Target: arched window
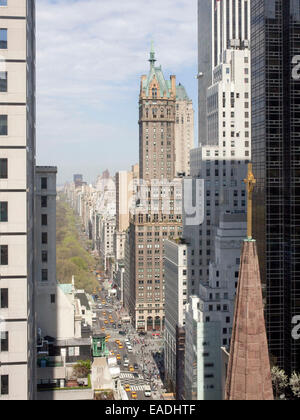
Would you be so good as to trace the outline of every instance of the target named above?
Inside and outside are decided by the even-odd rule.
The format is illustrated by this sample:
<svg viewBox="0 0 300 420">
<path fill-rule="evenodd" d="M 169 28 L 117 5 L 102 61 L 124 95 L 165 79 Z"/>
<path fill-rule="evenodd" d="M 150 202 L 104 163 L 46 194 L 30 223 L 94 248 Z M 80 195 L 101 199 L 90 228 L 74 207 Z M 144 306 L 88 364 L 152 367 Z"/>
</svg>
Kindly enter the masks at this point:
<svg viewBox="0 0 300 420">
<path fill-rule="evenodd" d="M 153 114 L 153 118 L 157 118 L 157 108 L 153 108 L 152 112 Z"/>
</svg>

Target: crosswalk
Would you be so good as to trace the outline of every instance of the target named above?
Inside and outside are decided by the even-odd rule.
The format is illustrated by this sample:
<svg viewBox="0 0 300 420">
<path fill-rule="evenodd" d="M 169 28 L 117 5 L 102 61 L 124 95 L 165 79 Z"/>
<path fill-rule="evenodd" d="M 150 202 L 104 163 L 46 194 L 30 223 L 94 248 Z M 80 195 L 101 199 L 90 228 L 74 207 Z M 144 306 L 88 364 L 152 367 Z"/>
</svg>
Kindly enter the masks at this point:
<svg viewBox="0 0 300 420">
<path fill-rule="evenodd" d="M 124 373 L 120 373 L 120 379 L 132 379 L 136 380 L 137 378 L 137 377 L 135 377 L 132 373 L 122 372 Z M 138 380 L 139 379 L 143 379 L 143 375 L 141 374 L 138 375 Z"/>
</svg>

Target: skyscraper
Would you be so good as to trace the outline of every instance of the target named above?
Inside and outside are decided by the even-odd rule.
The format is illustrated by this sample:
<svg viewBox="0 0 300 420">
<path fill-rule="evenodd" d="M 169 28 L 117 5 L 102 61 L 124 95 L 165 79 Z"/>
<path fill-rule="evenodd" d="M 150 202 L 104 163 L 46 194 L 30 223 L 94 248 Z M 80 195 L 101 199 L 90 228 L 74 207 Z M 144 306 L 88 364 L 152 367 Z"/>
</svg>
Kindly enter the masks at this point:
<svg viewBox="0 0 300 420">
<path fill-rule="evenodd" d="M 0 113 L 0 244 L 1 251 L 0 264 L 0 288 L 1 302 L 0 311 L 1 323 L 0 373 L 0 399 L 34 399 L 36 385 L 35 372 L 36 360 L 35 356 L 36 340 L 34 254 L 34 207 L 35 163 L 35 0 L 30 0 L 1 1 L 0 14 L 0 51 L 1 59 L 0 88 L 1 92 Z"/>
<path fill-rule="evenodd" d="M 299 240 L 300 200 L 300 148 L 299 129 L 300 113 L 299 109 L 300 83 L 296 65 L 300 50 L 298 39 L 300 31 L 300 5 L 298 1 L 288 0 L 252 0 L 251 6 L 252 24 L 251 30 L 252 62 L 252 151 L 253 171 L 257 181 L 257 186 L 254 191 L 254 228 L 258 246 L 258 253 L 263 283 L 266 287 L 266 318 L 269 347 L 274 362 L 289 373 L 295 370 L 300 371 L 300 341 L 294 340 L 291 333 L 293 316 L 300 314 L 300 244 Z"/>
<path fill-rule="evenodd" d="M 159 330 L 164 328 L 164 269 L 163 264 L 164 242 L 168 237 L 175 238 L 181 234 L 182 227 L 181 220 L 181 182 L 178 193 L 176 186 L 172 184 L 175 173 L 175 120 L 176 90 L 176 76 L 171 76 L 169 81 L 165 79 L 161 66 L 155 66 L 156 60 L 153 46 L 150 55 L 150 68 L 148 76 L 142 76 L 139 103 L 139 122 L 140 132 L 139 141 L 140 163 L 140 178 L 143 182 L 140 186 L 141 199 L 135 212 L 131 217 L 128 236 L 125 266 L 126 273 L 124 282 L 126 289 L 124 299 L 133 321 L 135 328 L 143 330 Z M 164 207 L 169 204 L 169 211 Z"/>
<path fill-rule="evenodd" d="M 206 103 L 207 88 L 211 85 L 212 77 L 212 4 L 212 0 L 198 0 L 198 81 L 199 79 L 198 88 L 198 121 L 199 143 L 206 144 L 207 138 L 207 126 Z"/>
</svg>

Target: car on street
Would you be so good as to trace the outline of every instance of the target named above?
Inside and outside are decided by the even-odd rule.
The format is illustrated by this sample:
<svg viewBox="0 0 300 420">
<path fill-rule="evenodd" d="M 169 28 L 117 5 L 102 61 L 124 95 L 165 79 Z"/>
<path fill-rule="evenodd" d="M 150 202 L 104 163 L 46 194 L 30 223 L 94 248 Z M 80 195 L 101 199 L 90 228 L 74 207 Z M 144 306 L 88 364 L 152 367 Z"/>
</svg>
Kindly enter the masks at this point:
<svg viewBox="0 0 300 420">
<path fill-rule="evenodd" d="M 128 384 L 126 384 L 124 388 L 126 392 L 130 392 L 131 390 L 130 385 Z"/>
<path fill-rule="evenodd" d="M 124 361 L 123 365 L 124 367 L 128 367 L 129 365 L 128 361 Z"/>
<path fill-rule="evenodd" d="M 129 370 L 130 372 L 134 372 L 134 367 L 133 366 L 129 366 Z"/>
<path fill-rule="evenodd" d="M 131 395 L 132 399 L 137 399 L 137 393 L 136 392 L 132 392 Z"/>
<path fill-rule="evenodd" d="M 152 393 L 151 388 L 150 386 L 146 386 L 144 390 L 144 396 L 147 397 L 151 397 L 151 391 Z"/>
<path fill-rule="evenodd" d="M 135 362 L 134 367 L 135 370 L 139 369 L 139 367 L 137 363 L 136 364 Z"/>
<path fill-rule="evenodd" d="M 119 334 L 122 335 L 126 335 L 126 332 L 124 331 L 119 331 Z"/>
</svg>

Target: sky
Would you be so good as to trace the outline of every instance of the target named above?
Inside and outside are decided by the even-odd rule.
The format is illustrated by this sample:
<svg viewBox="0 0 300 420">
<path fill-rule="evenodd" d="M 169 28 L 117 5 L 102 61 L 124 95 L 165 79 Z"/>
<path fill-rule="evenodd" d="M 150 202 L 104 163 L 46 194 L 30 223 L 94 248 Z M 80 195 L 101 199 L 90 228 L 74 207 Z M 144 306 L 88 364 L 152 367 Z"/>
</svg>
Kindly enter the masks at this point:
<svg viewBox="0 0 300 420">
<path fill-rule="evenodd" d="M 148 74 L 150 64 L 148 62 L 152 39 L 153 40 L 158 64 L 161 64 L 166 78 L 173 74 L 177 75 L 177 83 L 183 84 L 194 104 L 196 129 L 197 111 L 197 5 L 196 0 L 40 0 L 36 1 L 37 12 L 37 164 L 42 165 L 53 165 L 58 167 L 58 185 L 71 181 L 74 173 L 82 173 L 86 181 L 93 183 L 98 175 L 108 168 L 113 176 L 117 170 L 129 170 L 132 165 L 138 162 L 138 105 L 141 74 Z"/>
</svg>

